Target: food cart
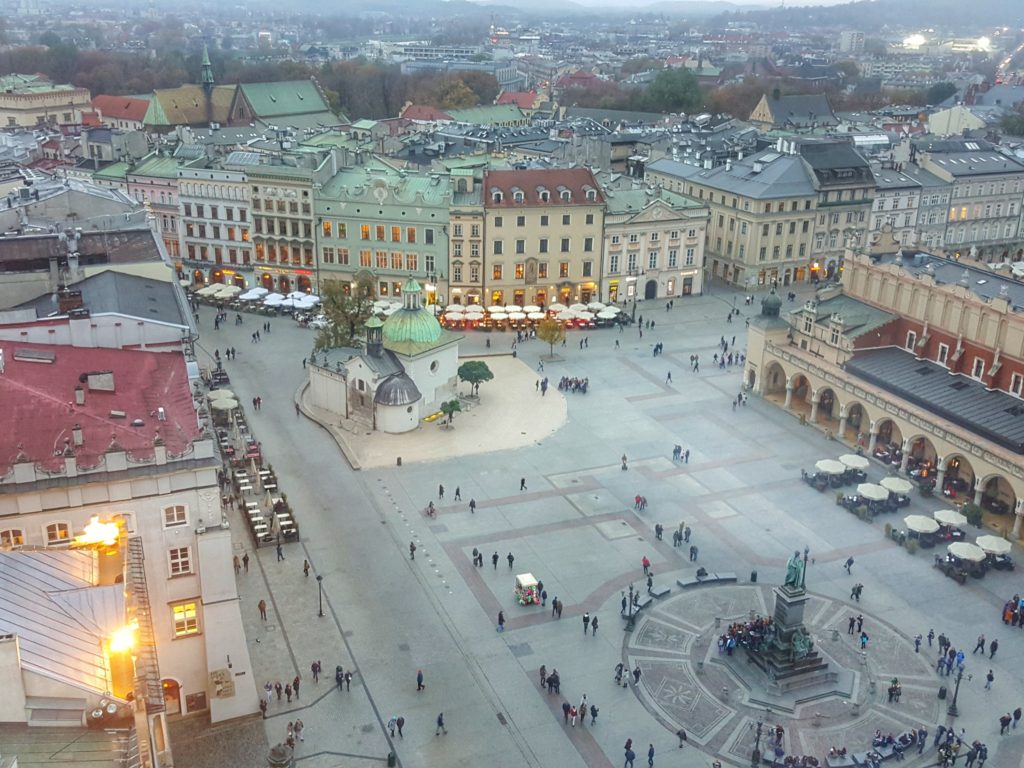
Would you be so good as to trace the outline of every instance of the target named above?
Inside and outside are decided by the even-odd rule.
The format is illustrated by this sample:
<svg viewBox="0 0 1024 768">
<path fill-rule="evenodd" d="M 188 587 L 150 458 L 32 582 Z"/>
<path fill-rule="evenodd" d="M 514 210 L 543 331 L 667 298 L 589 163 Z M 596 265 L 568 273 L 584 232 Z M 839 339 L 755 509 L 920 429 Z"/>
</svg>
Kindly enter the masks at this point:
<svg viewBox="0 0 1024 768">
<path fill-rule="evenodd" d="M 540 604 L 541 600 L 537 579 L 530 573 L 516 575 L 514 594 L 520 605 Z"/>
</svg>

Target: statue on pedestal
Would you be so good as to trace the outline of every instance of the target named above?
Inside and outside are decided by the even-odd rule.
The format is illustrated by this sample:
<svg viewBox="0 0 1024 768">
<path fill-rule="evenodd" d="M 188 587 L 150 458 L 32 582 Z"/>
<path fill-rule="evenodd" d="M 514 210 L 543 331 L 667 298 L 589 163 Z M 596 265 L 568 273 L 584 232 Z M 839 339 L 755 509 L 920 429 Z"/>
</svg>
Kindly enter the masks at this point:
<svg viewBox="0 0 1024 768">
<path fill-rule="evenodd" d="M 787 569 L 784 585 L 798 589 L 804 588 L 804 572 L 805 564 L 801 556 L 799 551 L 795 551 L 793 555 L 787 562 Z"/>
</svg>

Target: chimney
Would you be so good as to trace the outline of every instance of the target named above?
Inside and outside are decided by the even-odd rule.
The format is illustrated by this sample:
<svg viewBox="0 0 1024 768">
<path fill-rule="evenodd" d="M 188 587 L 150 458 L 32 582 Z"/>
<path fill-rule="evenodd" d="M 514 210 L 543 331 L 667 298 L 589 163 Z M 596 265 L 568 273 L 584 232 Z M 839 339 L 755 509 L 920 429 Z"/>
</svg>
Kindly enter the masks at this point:
<svg viewBox="0 0 1024 768">
<path fill-rule="evenodd" d="M 77 447 L 82 446 L 84 441 L 82 428 L 80 424 L 75 424 L 72 429 L 72 438 L 73 444 Z"/>
<path fill-rule="evenodd" d="M 784 152 L 783 151 L 783 140 L 780 136 L 777 140 L 776 145 L 776 151 L 780 153 Z"/>
<path fill-rule="evenodd" d="M 725 169 L 726 171 L 730 171 L 732 167 L 732 161 L 731 159 L 727 159 L 725 165 Z"/>
<path fill-rule="evenodd" d="M 60 314 L 68 314 L 74 310 L 84 308 L 81 291 L 62 288 L 58 293 L 58 310 Z"/>
<path fill-rule="evenodd" d="M 80 385 L 75 386 L 75 404 L 81 406 L 85 404 L 85 389 Z"/>
</svg>

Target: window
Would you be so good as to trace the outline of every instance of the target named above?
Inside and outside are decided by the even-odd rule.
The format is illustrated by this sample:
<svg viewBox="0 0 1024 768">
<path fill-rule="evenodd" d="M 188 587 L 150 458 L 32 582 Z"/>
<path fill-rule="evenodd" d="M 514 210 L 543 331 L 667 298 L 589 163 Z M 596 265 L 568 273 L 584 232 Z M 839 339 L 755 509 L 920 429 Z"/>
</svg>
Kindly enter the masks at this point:
<svg viewBox="0 0 1024 768">
<path fill-rule="evenodd" d="M 329 264 L 335 263 L 335 249 L 330 247 L 324 247 L 322 250 L 322 263 Z"/>
<path fill-rule="evenodd" d="M 171 606 L 174 630 L 174 637 L 179 638 L 199 634 L 199 626 L 197 612 L 197 606 L 195 602 L 187 602 Z"/>
<path fill-rule="evenodd" d="M 515 247 L 516 253 L 520 255 L 525 254 L 525 239 L 517 239 L 515 243 Z"/>
<path fill-rule="evenodd" d="M 686 259 L 685 261 L 686 265 L 691 266 L 695 263 L 695 248 L 687 248 L 686 253 Z M 741 246 L 742 251 L 743 246 Z"/>
<path fill-rule="evenodd" d="M 525 216 L 517 216 L 516 221 L 516 226 L 519 227 L 524 227 L 525 225 Z"/>
<path fill-rule="evenodd" d="M 594 214 L 586 214 L 585 219 L 585 224 L 589 225 L 593 225 L 594 223 Z"/>
<path fill-rule="evenodd" d="M 540 226 L 548 226 L 549 222 L 549 216 L 547 215 L 543 215 L 541 216 L 540 217 Z"/>
<path fill-rule="evenodd" d="M 648 269 L 652 270 L 657 269 L 658 259 L 658 252 L 654 251 L 649 253 L 648 258 Z"/>
<path fill-rule="evenodd" d="M 480 243 L 476 242 L 471 242 L 470 249 L 470 254 L 472 258 L 478 258 L 480 254 Z"/>
<path fill-rule="evenodd" d="M 548 262 L 542 262 L 538 264 L 538 279 L 548 279 Z"/>
<path fill-rule="evenodd" d="M 23 530 L 19 529 L 8 529 L 6 530 L 0 531 L 0 546 L 21 546 L 25 543 Z M 1018 388 L 1018 395 L 1019 393 L 1019 386 Z"/>
<path fill-rule="evenodd" d="M 349 248 L 339 248 L 338 251 L 338 263 L 342 265 L 349 265 Z"/>
<path fill-rule="evenodd" d="M 406 243 L 417 243 L 417 232 L 415 227 L 406 227 Z"/>
<path fill-rule="evenodd" d="M 361 225 L 361 240 L 370 240 L 370 225 Z"/>
<path fill-rule="evenodd" d="M 669 268 L 673 268 L 677 266 L 678 254 L 678 249 L 670 249 L 668 252 L 667 265 Z"/>
<path fill-rule="evenodd" d="M 564 214 L 562 217 L 562 225 L 565 226 L 569 226 L 571 223 L 571 215 L 569 214 Z"/>
<path fill-rule="evenodd" d="M 47 545 L 56 545 L 69 543 L 71 539 L 69 523 L 64 522 L 57 522 L 46 525 L 45 529 Z"/>
<path fill-rule="evenodd" d="M 375 251 L 375 262 L 376 268 L 381 269 L 388 269 L 388 252 L 384 251 Z"/>
<path fill-rule="evenodd" d="M 503 226 L 503 217 L 499 216 L 494 217 L 494 227 L 499 228 Z"/>
<path fill-rule="evenodd" d="M 418 255 L 414 253 L 407 253 L 405 256 L 405 269 L 408 271 L 418 271 Z"/>
<path fill-rule="evenodd" d="M 612 235 L 611 238 L 611 243 L 612 245 L 616 245 L 620 244 L 620 236 L 618 235 Z"/>
<path fill-rule="evenodd" d="M 369 250 L 360 250 L 360 266 L 368 268 L 372 266 L 372 252 Z"/>
<path fill-rule="evenodd" d="M 391 242 L 401 242 L 402 237 L 401 228 L 400 226 L 391 226 Z"/>
<path fill-rule="evenodd" d="M 915 349 L 917 338 L 916 332 L 912 331 L 908 331 L 905 342 L 905 349 L 912 351 Z"/>
<path fill-rule="evenodd" d="M 173 527 L 187 524 L 188 520 L 187 507 L 184 505 L 175 505 L 164 508 L 164 528 Z"/>
<path fill-rule="evenodd" d="M 462 266 L 452 266 L 452 278 L 453 282 L 458 283 L 462 282 Z"/>
<path fill-rule="evenodd" d="M 769 224 L 764 224 L 762 228 L 762 236 L 766 238 L 769 234 Z"/>
<path fill-rule="evenodd" d="M 497 240 L 493 242 L 492 254 L 496 255 L 502 255 L 503 251 L 503 241 Z"/>
<path fill-rule="evenodd" d="M 803 331 L 806 334 L 811 334 L 813 329 L 813 318 L 809 315 L 804 316 Z"/>
<path fill-rule="evenodd" d="M 472 224 L 471 227 L 470 236 L 473 238 L 480 238 L 480 224 Z M 497 221 L 500 221 L 500 217 L 498 217 Z"/>
<path fill-rule="evenodd" d="M 426 228 L 424 231 L 424 243 L 427 245 L 434 245 L 434 230 L 430 228 Z"/>
<path fill-rule="evenodd" d="M 178 576 L 187 575 L 192 573 L 191 560 L 191 550 L 188 546 L 184 547 L 171 548 L 168 552 L 169 573 L 172 578 Z"/>
<path fill-rule="evenodd" d="M 545 254 L 549 252 L 548 249 L 548 245 L 549 243 L 548 238 L 540 238 L 539 243 L 539 253 Z"/>
<path fill-rule="evenodd" d="M 453 237 L 463 237 L 463 224 L 453 224 Z"/>
<path fill-rule="evenodd" d="M 515 279 L 521 280 L 525 278 L 525 264 L 522 262 L 517 262 L 514 266 Z"/>
<path fill-rule="evenodd" d="M 947 363 L 949 351 L 949 346 L 943 342 L 938 345 L 938 350 L 936 359 L 939 364 L 945 366 Z"/>
<path fill-rule="evenodd" d="M 402 269 L 403 254 L 400 252 L 391 252 L 390 265 L 391 269 L 396 271 Z"/>
<path fill-rule="evenodd" d="M 480 269 L 479 265 L 470 265 L 470 282 L 474 283 L 478 283 L 480 280 Z"/>
<path fill-rule="evenodd" d="M 582 271 L 583 277 L 593 277 L 593 262 L 589 260 L 582 263 Z"/>
<path fill-rule="evenodd" d="M 564 261 L 559 263 L 559 278 L 569 278 L 569 262 Z"/>
<path fill-rule="evenodd" d="M 457 258 L 462 257 L 462 242 L 454 242 L 452 245 L 452 255 Z"/>
<path fill-rule="evenodd" d="M 775 232 L 776 236 L 781 236 L 783 233 L 783 224 L 780 222 L 776 224 L 776 228 Z"/>
<path fill-rule="evenodd" d="M 503 273 L 503 264 L 495 264 L 492 268 L 492 279 L 497 280 L 501 280 Z"/>
<path fill-rule="evenodd" d="M 612 254 L 609 258 L 609 272 L 616 275 L 619 271 L 619 254 Z"/>
<path fill-rule="evenodd" d="M 1022 395 L 1022 388 L 1024 388 L 1024 375 L 1017 373 L 1012 373 L 1009 387 L 1009 391 L 1013 394 L 1019 397 Z M 0 544 L 4 543 L 3 537 L 3 533 L 0 533 Z"/>
<path fill-rule="evenodd" d="M 560 251 L 563 253 L 568 253 L 570 250 L 570 238 L 561 238 Z"/>
<path fill-rule="evenodd" d="M 838 346 L 840 337 L 840 330 L 838 326 L 832 326 L 830 334 L 830 343 L 834 346 Z"/>
<path fill-rule="evenodd" d="M 322 233 L 324 237 L 332 237 L 332 222 L 325 220 L 322 224 Z"/>
<path fill-rule="evenodd" d="M 376 233 L 376 241 L 386 241 L 386 229 L 385 225 L 377 225 L 375 235 Z"/>
<path fill-rule="evenodd" d="M 985 370 L 985 362 L 983 358 L 975 357 L 972 366 L 972 371 L 971 375 L 973 378 L 980 379 L 984 376 Z"/>
<path fill-rule="evenodd" d="M 637 254 L 633 253 L 629 253 L 627 259 L 627 269 L 631 272 L 637 270 Z"/>
</svg>

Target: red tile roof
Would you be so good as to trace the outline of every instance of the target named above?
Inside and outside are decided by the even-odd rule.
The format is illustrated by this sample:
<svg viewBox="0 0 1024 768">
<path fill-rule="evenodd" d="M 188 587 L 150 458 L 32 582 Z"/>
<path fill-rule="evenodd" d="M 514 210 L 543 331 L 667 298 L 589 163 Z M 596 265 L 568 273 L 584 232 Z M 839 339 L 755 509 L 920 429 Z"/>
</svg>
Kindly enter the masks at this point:
<svg viewBox="0 0 1024 768">
<path fill-rule="evenodd" d="M 484 181 L 484 203 L 486 208 L 509 208 L 532 206 L 598 205 L 604 202 L 602 193 L 591 171 L 585 168 L 563 169 L 552 169 L 487 171 Z M 523 192 L 523 203 L 516 203 L 514 197 L 515 187 Z M 567 188 L 571 193 L 569 203 L 561 199 L 561 192 Z M 494 202 L 494 191 L 502 191 L 502 202 Z M 549 202 L 544 202 L 541 195 L 545 189 L 549 194 Z M 594 195 L 592 201 L 587 198 L 587 191 L 593 191 Z"/>
<path fill-rule="evenodd" d="M 408 104 L 402 110 L 399 117 L 411 120 L 424 121 L 448 121 L 452 120 L 451 116 L 441 110 L 431 106 L 425 105 Z"/>
<path fill-rule="evenodd" d="M 536 101 L 537 95 L 535 91 L 519 92 L 506 92 L 501 93 L 496 101 L 497 105 L 509 104 L 513 104 L 524 110 L 529 110 L 533 109 Z"/>
<path fill-rule="evenodd" d="M 200 435 L 184 358 L 181 353 L 71 347 L 0 341 L 5 368 L 0 375 L 0 401 L 3 405 L 3 426 L 0 430 L 0 474 L 8 472 L 20 450 L 34 462 L 49 470 L 63 466 L 64 440 L 72 440 L 72 429 L 76 423 L 82 426 L 83 445 L 73 448 L 80 466 L 89 467 L 97 465 L 113 439 L 134 458 L 152 458 L 154 451 L 153 441 L 158 431 L 170 455 L 179 454 Z M 75 405 L 75 388 L 82 373 L 112 371 L 114 392 L 91 390 L 84 382 L 85 404 Z M 54 355 L 54 362 L 29 362 L 18 358 L 21 351 Z M 162 406 L 167 420 L 159 422 L 156 412 Z M 112 418 L 111 411 L 125 412 L 125 418 Z M 134 419 L 142 419 L 143 426 L 131 426 Z"/>
<path fill-rule="evenodd" d="M 121 96 L 99 95 L 92 98 L 92 106 L 103 113 L 103 116 L 109 119 L 121 119 L 142 122 L 149 106 L 149 100 Z"/>
</svg>

